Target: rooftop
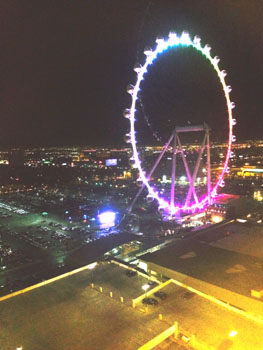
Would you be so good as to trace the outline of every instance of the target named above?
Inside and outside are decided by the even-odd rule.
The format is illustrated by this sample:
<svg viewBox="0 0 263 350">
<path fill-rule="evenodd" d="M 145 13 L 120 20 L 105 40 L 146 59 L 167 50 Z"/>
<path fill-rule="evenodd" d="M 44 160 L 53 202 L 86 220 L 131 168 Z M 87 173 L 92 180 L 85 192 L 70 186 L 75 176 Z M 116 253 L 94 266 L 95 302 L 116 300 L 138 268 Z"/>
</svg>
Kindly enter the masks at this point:
<svg viewBox="0 0 263 350">
<path fill-rule="evenodd" d="M 167 328 L 167 324 L 160 324 L 157 317 L 140 313 L 131 307 L 131 298 L 135 298 L 142 293 L 142 286 L 148 280 L 140 276 L 128 277 L 123 269 L 114 264 L 98 265 L 95 270 L 86 270 L 1 302 L 0 315 L 0 349 L 13 350 L 22 345 L 24 350 L 81 350 L 85 349 L 92 350 L 134 350 Z M 90 286 L 91 281 L 103 288 L 103 293 L 99 292 L 98 287 L 93 290 Z M 124 303 L 120 303 L 120 296 L 124 296 Z M 113 291 L 113 299 L 109 295 L 109 291 Z M 147 323 L 147 332 L 145 332 L 145 323 Z"/>
<path fill-rule="evenodd" d="M 193 238 L 188 238 L 177 241 L 172 245 L 158 251 L 141 256 L 140 259 L 149 262 L 165 267 L 218 286 L 250 297 L 251 289 L 259 290 L 263 289 L 263 276 L 261 273 L 263 265 L 263 257 L 259 247 L 262 247 L 263 239 L 263 226 L 246 225 L 237 223 L 231 223 L 229 224 L 201 232 Z"/>
<path fill-rule="evenodd" d="M 168 297 L 164 300 L 160 300 L 157 306 L 149 306 L 149 312 L 142 312 L 146 305 L 140 304 L 135 309 L 131 307 L 131 299 L 143 294 L 142 287 L 149 280 L 139 275 L 128 277 L 125 269 L 115 264 L 102 263 L 96 266 L 94 270 L 86 270 L 6 300 L 1 301 L 0 316 L 0 349 L 13 350 L 20 346 L 25 350 L 119 350 L 135 350 L 172 325 L 177 321 L 179 325 L 180 338 L 182 334 L 188 337 L 195 333 L 199 342 L 205 343 L 212 349 L 224 349 L 226 344 L 232 343 L 232 350 L 248 350 L 247 343 L 255 350 L 261 350 L 261 342 L 262 326 L 250 321 L 195 294 L 187 292 L 184 288 L 171 284 L 166 286 L 163 290 Z M 159 345 L 156 349 L 186 349 L 176 345 L 172 336 L 166 342 Z M 237 335 L 233 341 L 228 338 L 231 331 L 235 331 Z M 90 282 L 95 283 L 95 288 L 91 289 Z M 124 303 L 120 302 L 120 296 L 124 297 Z M 163 314 L 163 320 L 159 320 L 159 314 Z M 113 297 L 108 294 L 111 290 Z"/>
</svg>

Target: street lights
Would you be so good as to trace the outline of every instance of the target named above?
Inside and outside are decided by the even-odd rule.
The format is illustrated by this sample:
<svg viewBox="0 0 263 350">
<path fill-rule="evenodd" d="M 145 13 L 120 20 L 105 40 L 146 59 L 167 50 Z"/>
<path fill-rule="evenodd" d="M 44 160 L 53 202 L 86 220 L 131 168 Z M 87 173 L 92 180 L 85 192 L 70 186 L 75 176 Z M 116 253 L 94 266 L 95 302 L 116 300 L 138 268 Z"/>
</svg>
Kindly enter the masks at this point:
<svg viewBox="0 0 263 350">
<path fill-rule="evenodd" d="M 144 291 L 145 292 L 144 297 L 146 297 L 146 293 L 147 291 L 150 287 L 150 285 L 148 284 L 146 284 L 142 286 L 142 288 Z"/>
<path fill-rule="evenodd" d="M 229 333 L 229 337 L 233 337 L 232 338 L 236 336 L 237 335 L 237 331 L 233 330 Z"/>
<path fill-rule="evenodd" d="M 86 267 L 91 271 L 91 278 L 93 284 L 93 271 L 96 266 L 97 266 L 97 262 L 95 262 L 90 264 Z"/>
</svg>

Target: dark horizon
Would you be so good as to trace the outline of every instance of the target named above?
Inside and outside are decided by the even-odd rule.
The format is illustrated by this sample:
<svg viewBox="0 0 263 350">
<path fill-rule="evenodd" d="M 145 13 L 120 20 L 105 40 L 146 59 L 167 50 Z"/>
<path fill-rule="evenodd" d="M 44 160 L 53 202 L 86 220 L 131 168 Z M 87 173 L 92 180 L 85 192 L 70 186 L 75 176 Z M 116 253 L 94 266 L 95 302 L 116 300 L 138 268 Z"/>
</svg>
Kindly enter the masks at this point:
<svg viewBox="0 0 263 350">
<path fill-rule="evenodd" d="M 154 46 L 155 38 L 159 35 L 167 36 L 170 30 L 180 33 L 184 30 L 189 32 L 191 36 L 200 35 L 203 44 L 211 44 L 213 54 L 220 57 L 220 67 L 228 72 L 227 83 L 232 86 L 231 98 L 237 104 L 233 113 L 238 122 L 234 130 L 238 142 L 247 139 L 261 139 L 263 128 L 260 115 L 263 105 L 261 94 L 263 43 L 262 37 L 263 27 L 262 17 L 263 3 L 256 1 L 212 1 L 202 0 L 195 2 L 164 0 L 125 0 L 103 0 L 99 2 L 77 0 L 73 2 L 50 1 L 29 3 L 22 0 L 2 3 L 1 17 L 2 29 L 0 36 L 2 61 L 1 98 L 1 119 L 0 148 L 20 147 L 25 148 L 85 145 L 117 147 L 124 145 L 123 136 L 128 130 L 128 123 L 122 116 L 123 109 L 129 107 L 130 100 L 125 87 L 135 80 L 134 66 L 136 62 L 144 63 L 143 50 L 145 46 Z M 222 116 L 227 112 L 217 78 L 203 57 L 182 52 L 165 56 L 153 67 L 142 93 L 142 98 L 154 129 L 167 129 L 169 118 L 178 117 L 181 123 L 193 122 L 205 114 L 215 133 L 215 140 L 226 139 L 226 122 Z M 153 142 L 143 124 L 139 125 L 139 145 Z M 157 119 L 163 112 L 166 117 L 161 123 Z"/>
<path fill-rule="evenodd" d="M 122 144 L 116 145 L 105 144 L 105 145 L 80 144 L 68 145 L 70 144 L 53 145 L 23 146 L 3 146 L 0 148 L 0 152 L 13 151 L 18 150 L 27 151 L 25 150 L 41 149 L 66 148 L 71 148 L 69 149 L 77 148 L 86 149 L 84 148 L 91 149 L 102 149 L 102 148 L 110 150 L 114 148 L 118 148 L 123 149 L 128 148 L 132 149 L 132 146 L 128 144 L 128 145 L 123 142 Z M 240 144 L 247 143 L 247 144 L 255 142 L 262 142 L 263 144 L 263 137 L 262 139 L 258 139 L 236 140 L 238 141 L 234 143 L 236 144 Z M 140 144 L 139 147 L 158 147 L 162 145 L 156 143 L 154 144 Z M 223 143 L 227 144 L 227 140 L 222 140 L 224 141 L 212 142 L 212 144 L 218 144 Z M 186 143 L 182 145 L 187 145 L 194 144 L 194 142 L 190 143 Z"/>
</svg>

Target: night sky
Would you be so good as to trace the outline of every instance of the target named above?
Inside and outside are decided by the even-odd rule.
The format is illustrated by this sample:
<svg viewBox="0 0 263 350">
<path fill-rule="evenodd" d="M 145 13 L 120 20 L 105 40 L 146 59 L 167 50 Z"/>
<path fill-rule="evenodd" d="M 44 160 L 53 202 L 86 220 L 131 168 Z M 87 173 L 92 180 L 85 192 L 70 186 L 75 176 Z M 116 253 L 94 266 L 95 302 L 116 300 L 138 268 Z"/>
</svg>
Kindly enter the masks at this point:
<svg viewBox="0 0 263 350">
<path fill-rule="evenodd" d="M 0 0 L 0 11 L 1 74 L 0 83 L 0 114 L 1 118 L 0 147 L 19 147 L 69 145 L 118 146 L 123 144 L 123 137 L 128 128 L 127 122 L 122 116 L 122 110 L 130 105 L 130 97 L 126 92 L 126 85 L 136 82 L 133 67 L 136 62 L 144 63 L 143 50 L 145 46 L 154 46 L 157 34 L 165 36 L 172 30 L 180 33 L 184 30 L 189 32 L 191 36 L 200 35 L 203 44 L 211 44 L 212 54 L 220 57 L 220 67 L 228 72 L 226 80 L 232 87 L 231 99 L 237 104 L 233 114 L 238 122 L 234 132 L 239 140 L 263 138 L 263 124 L 262 120 L 263 100 L 262 86 L 263 82 L 263 1 L 257 0 L 100 0 L 48 0 L 42 1 Z M 151 143 L 153 139 L 144 119 L 148 118 L 152 128 L 165 139 L 173 126 L 206 121 L 212 128 L 213 140 L 225 140 L 227 131 L 226 110 L 223 94 L 215 73 L 203 57 L 190 49 L 173 50 L 162 56 L 149 71 L 141 92 L 142 107 L 138 108 L 138 133 L 139 143 Z"/>
</svg>

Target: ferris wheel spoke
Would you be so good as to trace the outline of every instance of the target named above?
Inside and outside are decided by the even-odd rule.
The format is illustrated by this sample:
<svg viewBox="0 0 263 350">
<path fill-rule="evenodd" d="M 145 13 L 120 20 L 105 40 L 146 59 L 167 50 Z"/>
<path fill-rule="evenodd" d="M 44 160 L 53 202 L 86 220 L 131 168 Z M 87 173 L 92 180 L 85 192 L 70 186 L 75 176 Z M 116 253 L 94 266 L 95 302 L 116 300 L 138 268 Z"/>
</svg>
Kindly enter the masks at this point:
<svg viewBox="0 0 263 350">
<path fill-rule="evenodd" d="M 170 145 L 172 140 L 174 137 L 174 130 L 173 132 L 167 143 L 164 146 L 156 161 L 154 165 L 147 176 L 146 177 L 149 182 L 150 180 L 150 179 L 157 167 L 162 158 Z M 144 183 L 140 188 L 130 205 L 127 210 L 130 213 L 135 203 L 142 192 L 146 185 Z"/>
<path fill-rule="evenodd" d="M 167 143 L 165 144 L 162 150 L 162 151 L 158 157 L 154 165 L 151 170 L 147 176 L 148 182 L 156 169 L 160 161 L 164 155 L 170 145 L 172 140 L 173 140 L 174 136 L 174 130 L 173 132 Z"/>
</svg>

